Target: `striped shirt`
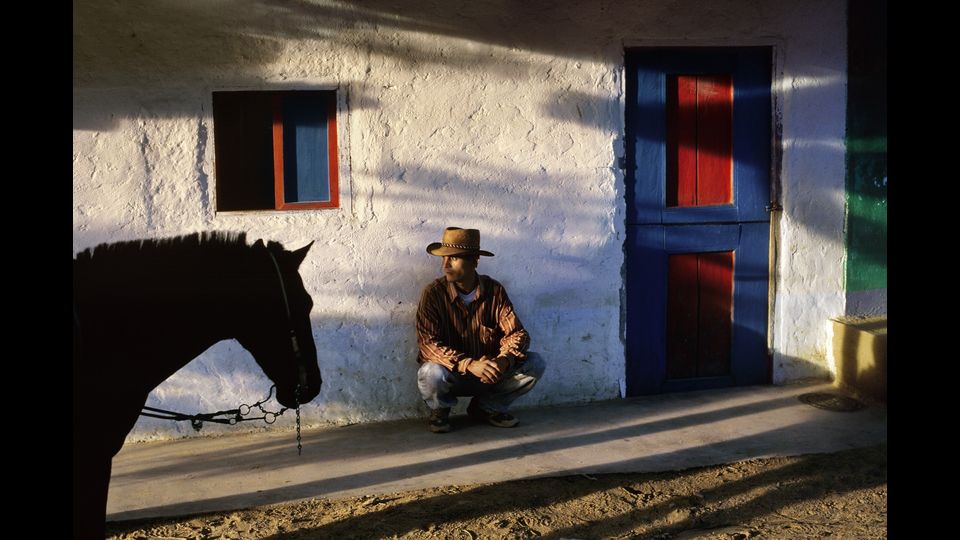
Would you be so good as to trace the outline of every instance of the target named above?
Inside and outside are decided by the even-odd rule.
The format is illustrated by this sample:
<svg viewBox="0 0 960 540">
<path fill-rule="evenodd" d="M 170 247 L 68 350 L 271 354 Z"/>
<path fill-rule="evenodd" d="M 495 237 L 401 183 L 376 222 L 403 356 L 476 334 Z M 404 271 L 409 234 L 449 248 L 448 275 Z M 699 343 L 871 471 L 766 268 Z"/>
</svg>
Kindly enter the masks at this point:
<svg viewBox="0 0 960 540">
<path fill-rule="evenodd" d="M 510 358 L 515 362 L 525 360 L 530 340 L 529 335 L 518 318 L 503 286 L 488 276 L 478 274 L 478 287 L 477 298 L 467 306 L 461 299 L 453 283 L 448 283 L 445 278 L 440 278 L 427 285 L 422 294 L 417 311 L 416 326 L 419 347 L 418 362 L 436 363 L 462 374 L 467 372 L 467 366 L 475 360 L 485 356 L 492 358 L 503 356 Z"/>
</svg>

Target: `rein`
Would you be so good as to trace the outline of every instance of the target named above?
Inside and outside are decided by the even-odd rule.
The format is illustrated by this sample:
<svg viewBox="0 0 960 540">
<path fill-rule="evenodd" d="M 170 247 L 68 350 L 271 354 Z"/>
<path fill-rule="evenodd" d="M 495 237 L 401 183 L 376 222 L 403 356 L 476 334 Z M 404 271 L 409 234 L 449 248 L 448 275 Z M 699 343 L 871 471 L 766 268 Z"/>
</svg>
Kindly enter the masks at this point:
<svg viewBox="0 0 960 540">
<path fill-rule="evenodd" d="M 268 411 L 262 407 L 263 403 L 271 399 L 276 384 L 272 385 L 266 398 L 251 405 L 241 404 L 238 408 L 210 413 L 199 413 L 192 415 L 145 406 L 139 415 L 177 421 L 190 420 L 192 426 L 197 432 L 201 429 L 204 421 L 216 423 L 234 425 L 241 421 L 262 420 L 267 424 L 271 424 L 289 408 L 284 406 L 279 412 Z M 298 455 L 302 455 L 300 403 L 301 390 L 307 386 L 306 367 L 293 326 L 291 312 L 283 278 L 279 265 L 273 253 L 267 250 L 278 276 L 282 297 L 289 329 L 292 350 L 297 363 L 298 377 L 294 395 L 296 403 L 296 423 Z M 263 416 L 251 418 L 246 418 L 254 406 L 259 408 Z M 216 418 L 220 416 L 231 416 L 228 418 Z"/>
<path fill-rule="evenodd" d="M 178 421 L 189 420 L 194 430 L 201 431 L 204 421 L 215 423 L 233 425 L 243 421 L 263 420 L 267 424 L 273 424 L 288 408 L 284 407 L 278 412 L 268 411 L 261 405 L 272 398 L 273 391 L 276 385 L 272 385 L 266 398 L 251 405 L 241 404 L 238 408 L 208 413 L 199 413 L 191 415 L 147 406 L 142 407 L 143 410 L 153 412 L 140 412 L 141 416 Z M 255 406 L 262 412 L 263 416 L 247 418 Z M 220 416 L 229 416 L 229 418 L 216 418 Z"/>
</svg>

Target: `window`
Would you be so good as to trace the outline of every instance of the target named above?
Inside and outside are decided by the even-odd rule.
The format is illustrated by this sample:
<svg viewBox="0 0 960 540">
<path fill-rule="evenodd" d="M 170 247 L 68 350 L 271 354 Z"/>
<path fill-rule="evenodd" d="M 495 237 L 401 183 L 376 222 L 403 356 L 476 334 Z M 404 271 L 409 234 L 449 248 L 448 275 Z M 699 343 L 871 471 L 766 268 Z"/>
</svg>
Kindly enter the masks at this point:
<svg viewBox="0 0 960 540">
<path fill-rule="evenodd" d="M 318 209 L 339 208 L 336 112 L 336 92 L 332 90 L 319 91 L 227 91 L 213 92 L 216 187 L 216 206 L 218 211 Z"/>
<path fill-rule="evenodd" d="M 667 77 L 667 178 L 666 187 L 667 207 L 688 207 L 733 204 L 733 82 L 730 74 L 702 75 L 671 75 Z"/>
</svg>

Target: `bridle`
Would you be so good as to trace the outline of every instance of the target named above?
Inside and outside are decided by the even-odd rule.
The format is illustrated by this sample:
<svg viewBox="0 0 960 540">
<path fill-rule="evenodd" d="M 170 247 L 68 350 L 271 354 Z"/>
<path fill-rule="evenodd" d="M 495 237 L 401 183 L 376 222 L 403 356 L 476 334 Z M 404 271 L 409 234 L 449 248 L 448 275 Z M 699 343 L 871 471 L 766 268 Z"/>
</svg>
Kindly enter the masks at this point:
<svg viewBox="0 0 960 540">
<path fill-rule="evenodd" d="M 271 412 L 263 408 L 262 404 L 270 399 L 276 385 L 273 384 L 266 398 L 251 405 L 241 404 L 238 408 L 210 413 L 199 413 L 192 415 L 188 415 L 178 412 L 143 406 L 140 415 L 163 419 L 170 419 L 176 421 L 189 420 L 194 430 L 199 431 L 202 427 L 204 421 L 232 425 L 242 421 L 261 420 L 270 425 L 289 408 L 284 406 L 279 412 Z M 286 292 L 285 284 L 281 270 L 274 254 L 268 249 L 268 253 L 278 276 L 282 298 L 287 319 L 291 346 L 297 367 L 297 383 L 294 393 L 296 405 L 296 423 L 298 456 L 302 454 L 301 434 L 300 399 L 301 391 L 308 387 L 307 377 L 306 360 L 303 356 L 293 325 L 288 296 Z M 264 416 L 250 418 L 246 417 L 254 407 L 258 407 Z M 217 418 L 225 415 L 229 418 Z"/>
<path fill-rule="evenodd" d="M 285 287 L 283 276 L 276 258 L 272 252 L 268 248 L 268 253 L 277 272 L 281 290 L 281 295 L 284 303 L 293 354 L 296 360 L 298 380 L 294 393 L 296 405 L 296 418 L 297 440 L 298 455 L 302 454 L 301 435 L 300 398 L 301 390 L 306 389 L 307 385 L 307 378 L 305 360 L 302 354 L 293 325 L 289 302 Z"/>
<path fill-rule="evenodd" d="M 297 402 L 299 411 L 299 395 L 302 388 L 305 389 L 307 385 L 306 365 L 298 341 L 293 325 L 289 302 L 285 287 L 283 276 L 275 256 L 268 250 L 272 262 L 277 272 L 278 277 L 287 320 L 292 349 L 295 357 L 298 371 L 298 382 L 295 391 L 295 398 Z"/>
</svg>

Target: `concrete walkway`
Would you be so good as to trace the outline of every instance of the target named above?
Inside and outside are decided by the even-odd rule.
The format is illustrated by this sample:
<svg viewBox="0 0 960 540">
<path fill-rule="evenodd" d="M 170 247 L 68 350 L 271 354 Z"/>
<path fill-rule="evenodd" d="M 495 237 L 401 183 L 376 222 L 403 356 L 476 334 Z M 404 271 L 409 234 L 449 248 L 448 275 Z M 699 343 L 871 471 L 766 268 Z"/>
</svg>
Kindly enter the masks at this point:
<svg viewBox="0 0 960 540">
<path fill-rule="evenodd" d="M 285 431 L 127 445 L 114 459 L 108 506 L 108 521 L 237 509 L 317 497 L 335 498 L 386 493 L 454 484 L 477 484 L 536 477 L 592 473 L 678 470 L 754 458 L 831 452 L 886 442 L 886 406 L 874 404 L 855 412 L 829 412 L 801 403 L 796 396 L 813 391 L 839 392 L 826 383 L 800 385 L 743 387 L 643 397 L 581 405 L 517 410 L 521 425 L 510 430 L 474 423 L 463 416 L 453 417 L 454 432 L 443 434 L 428 433 L 424 420 L 408 420 L 304 431 L 302 456 L 297 457 L 294 433 Z"/>
</svg>

